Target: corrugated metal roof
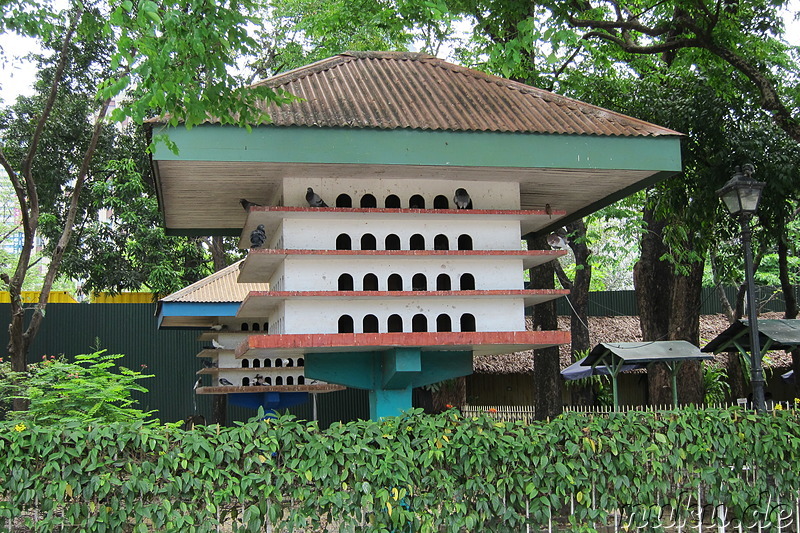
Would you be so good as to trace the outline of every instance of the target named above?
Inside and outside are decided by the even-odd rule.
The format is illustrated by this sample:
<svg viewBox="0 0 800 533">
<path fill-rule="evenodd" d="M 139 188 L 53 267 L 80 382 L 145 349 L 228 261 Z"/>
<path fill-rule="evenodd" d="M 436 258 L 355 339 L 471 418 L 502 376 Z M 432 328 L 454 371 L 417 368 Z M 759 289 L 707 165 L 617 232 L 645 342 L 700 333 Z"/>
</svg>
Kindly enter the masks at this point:
<svg viewBox="0 0 800 533">
<path fill-rule="evenodd" d="M 241 260 L 203 279 L 160 300 L 160 302 L 189 302 L 193 303 L 216 302 L 242 302 L 251 291 L 267 291 L 269 286 L 267 283 L 238 283 L 237 279 L 241 262 Z"/>
<path fill-rule="evenodd" d="M 760 345 L 762 349 L 769 343 L 769 350 L 791 350 L 800 344 L 800 320 L 794 319 L 765 319 L 759 318 L 757 322 Z M 749 328 L 749 320 L 741 319 L 733 324 L 702 348 L 702 352 L 734 352 L 738 351 L 737 343 L 745 350 L 749 352 L 752 350 Z"/>
<path fill-rule="evenodd" d="M 713 359 L 712 356 L 702 353 L 698 347 L 686 341 L 676 340 L 674 341 L 665 341 L 601 343 L 595 346 L 583 361 L 582 366 L 591 366 L 603 358 L 606 354 L 610 353 L 625 362 L 633 364 L 637 363 L 666 362 L 672 361 L 693 360 Z"/>
<path fill-rule="evenodd" d="M 427 54 L 400 52 L 347 52 L 279 75 L 254 85 L 283 89 L 303 99 L 281 106 L 271 105 L 267 109 L 275 126 L 295 126 L 472 131 L 627 136 L 672 136 L 680 133 L 630 117 L 530 86 L 452 64 Z"/>
</svg>

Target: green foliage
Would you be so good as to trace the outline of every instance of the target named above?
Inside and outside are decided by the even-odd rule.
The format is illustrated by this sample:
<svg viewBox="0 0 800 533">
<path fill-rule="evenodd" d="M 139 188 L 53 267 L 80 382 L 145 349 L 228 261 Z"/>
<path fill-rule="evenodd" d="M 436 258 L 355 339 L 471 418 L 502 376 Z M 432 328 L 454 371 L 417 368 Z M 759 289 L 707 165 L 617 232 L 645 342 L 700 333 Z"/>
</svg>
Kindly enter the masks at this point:
<svg viewBox="0 0 800 533">
<path fill-rule="evenodd" d="M 65 357 L 43 356 L 41 363 L 31 365 L 23 378 L 0 365 L 0 392 L 25 399 L 30 403 L 27 411 L 13 412 L 14 420 L 38 426 L 58 425 L 70 421 L 85 423 L 107 423 L 138 420 L 143 420 L 151 416 L 153 412 L 143 412 L 135 407 L 136 400 L 131 395 L 135 391 L 144 393 L 148 391 L 137 381 L 151 376 L 116 365 L 116 361 L 124 356 L 120 354 L 107 354 L 104 350 L 88 354 L 77 355 L 74 362 L 68 362 Z"/>
<path fill-rule="evenodd" d="M 5 496 L 0 508 L 1 520 L 20 518 L 29 527 L 48 532 L 65 526 L 87 531 L 214 531 L 221 525 L 234 531 L 353 530 L 438 532 L 524 530 L 525 524 L 544 525 L 551 514 L 566 521 L 565 529 L 593 531 L 589 524 L 609 519 L 608 510 L 622 509 L 624 523 L 643 528 L 648 518 L 641 511 L 672 506 L 680 519 L 695 511 L 697 503 L 685 500 L 702 486 L 708 505 L 725 504 L 732 523 L 754 510 L 770 513 L 769 501 L 791 501 L 800 487 L 795 460 L 800 452 L 800 420 L 794 411 L 758 416 L 737 410 L 687 410 L 659 413 L 616 413 L 604 418 L 568 413 L 548 423 L 507 423 L 484 417 L 464 420 L 455 410 L 432 417 L 417 411 L 378 422 L 364 421 L 332 425 L 327 431 L 288 416 L 223 428 L 203 425 L 187 433 L 173 427 L 147 426 L 141 422 L 97 424 L 75 422 L 43 427 L 33 423 L 0 424 L 0 490 Z M 36 524 L 31 509 L 37 504 Z"/>
<path fill-rule="evenodd" d="M 703 381 L 705 394 L 704 399 L 705 403 L 710 405 L 721 403 L 726 401 L 731 390 L 726 370 L 721 366 L 707 363 L 703 363 Z"/>
</svg>

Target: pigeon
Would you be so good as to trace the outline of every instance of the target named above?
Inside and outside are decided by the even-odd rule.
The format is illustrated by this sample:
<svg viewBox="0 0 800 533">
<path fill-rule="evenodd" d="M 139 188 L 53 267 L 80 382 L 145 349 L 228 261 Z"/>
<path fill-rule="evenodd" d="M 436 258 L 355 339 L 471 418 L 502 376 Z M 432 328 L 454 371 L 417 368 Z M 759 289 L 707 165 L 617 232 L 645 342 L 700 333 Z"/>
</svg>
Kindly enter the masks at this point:
<svg viewBox="0 0 800 533">
<path fill-rule="evenodd" d="M 241 197 L 240 202 L 240 203 L 244 210 L 249 212 L 250 208 L 255 207 L 259 207 L 263 205 L 261 204 L 251 202 Z"/>
<path fill-rule="evenodd" d="M 306 195 L 306 199 L 310 207 L 318 207 L 316 208 L 325 207 L 329 206 L 323 201 L 319 195 L 315 193 L 311 187 L 308 187 Z"/>
<path fill-rule="evenodd" d="M 218 367 L 218 363 L 207 359 L 203 359 L 202 361 L 204 368 L 214 368 Z"/>
<path fill-rule="evenodd" d="M 563 227 L 548 235 L 546 239 L 549 246 L 556 249 L 566 249 L 568 246 L 568 241 L 566 228 Z"/>
<path fill-rule="evenodd" d="M 212 346 L 217 349 L 224 349 L 224 346 L 215 339 L 212 339 Z"/>
<path fill-rule="evenodd" d="M 263 386 L 263 378 L 260 374 L 256 374 L 254 381 L 254 386 Z"/>
<path fill-rule="evenodd" d="M 467 191 L 463 188 L 457 188 L 453 200 L 455 204 L 458 209 L 472 209 L 472 202 L 470 197 Z"/>
<path fill-rule="evenodd" d="M 202 378 L 198 378 L 193 388 L 193 390 L 195 390 L 201 386 L 202 386 Z"/>
<path fill-rule="evenodd" d="M 211 326 L 211 329 L 215 331 L 219 331 L 227 329 L 227 325 L 221 324 L 216 324 Z"/>
<path fill-rule="evenodd" d="M 266 240 L 266 235 L 264 225 L 260 223 L 256 229 L 252 231 L 250 235 L 251 249 L 261 248 Z"/>
<path fill-rule="evenodd" d="M 219 384 L 222 386 L 233 386 L 234 384 L 225 378 L 219 378 Z"/>
</svg>

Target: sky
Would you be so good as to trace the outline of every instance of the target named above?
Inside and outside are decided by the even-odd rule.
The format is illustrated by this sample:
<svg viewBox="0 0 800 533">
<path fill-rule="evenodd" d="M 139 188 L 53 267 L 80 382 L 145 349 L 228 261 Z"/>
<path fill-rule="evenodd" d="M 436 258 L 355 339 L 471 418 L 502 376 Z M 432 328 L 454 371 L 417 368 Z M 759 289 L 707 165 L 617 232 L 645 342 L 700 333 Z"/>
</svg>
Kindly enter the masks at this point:
<svg viewBox="0 0 800 533">
<path fill-rule="evenodd" d="M 6 104 L 14 101 L 18 95 L 23 94 L 27 95 L 32 94 L 35 77 L 35 69 L 23 58 L 28 54 L 36 50 L 35 43 L 31 40 L 26 40 L 10 33 L 2 33 L 0 37 L 0 48 L 4 54 L 0 58 L 0 98 Z M 785 16 L 786 32 L 786 38 L 789 43 L 796 46 L 800 46 L 800 20 L 794 20 L 790 13 L 800 13 L 800 0 L 790 0 L 790 7 Z"/>
</svg>

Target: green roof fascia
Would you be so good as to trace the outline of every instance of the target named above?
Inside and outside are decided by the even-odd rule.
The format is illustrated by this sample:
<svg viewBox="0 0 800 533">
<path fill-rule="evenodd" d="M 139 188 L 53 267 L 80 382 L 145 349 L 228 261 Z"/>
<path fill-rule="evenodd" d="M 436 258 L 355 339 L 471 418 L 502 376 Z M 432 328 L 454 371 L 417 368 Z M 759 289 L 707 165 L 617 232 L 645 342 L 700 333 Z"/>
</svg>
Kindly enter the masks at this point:
<svg viewBox="0 0 800 533">
<path fill-rule="evenodd" d="M 163 142 L 157 142 L 153 159 L 167 161 L 220 161 L 243 162 L 455 166 L 624 170 L 681 171 L 680 136 L 646 137 L 631 137 L 485 132 L 465 132 L 436 130 L 290 127 L 258 126 L 249 131 L 235 126 L 206 124 L 188 130 L 182 127 L 154 128 L 154 138 L 164 134 L 178 147 L 178 155 L 169 150 Z"/>
</svg>

